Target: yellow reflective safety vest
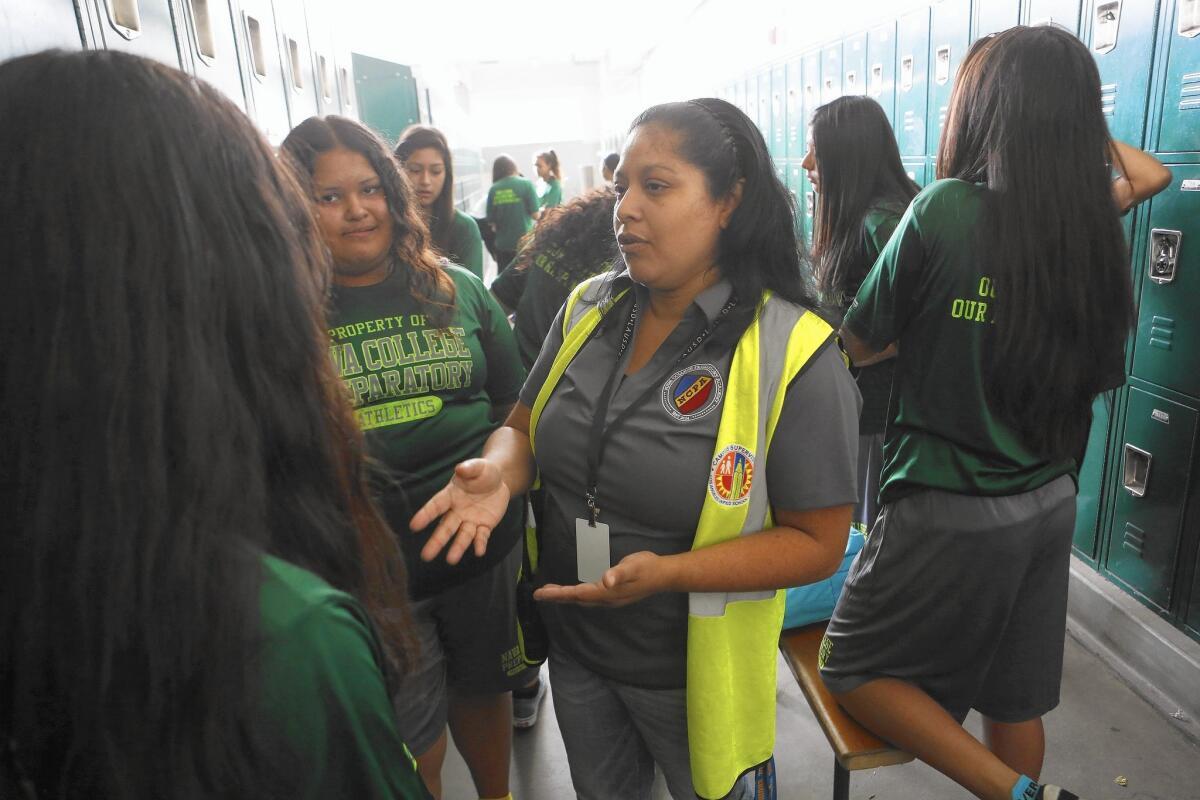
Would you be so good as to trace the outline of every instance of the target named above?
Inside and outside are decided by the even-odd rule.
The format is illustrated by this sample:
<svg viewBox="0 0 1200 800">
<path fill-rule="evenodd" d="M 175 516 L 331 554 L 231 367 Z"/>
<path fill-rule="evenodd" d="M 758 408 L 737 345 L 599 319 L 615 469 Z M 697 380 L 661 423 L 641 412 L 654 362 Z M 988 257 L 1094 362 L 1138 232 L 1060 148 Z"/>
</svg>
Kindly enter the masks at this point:
<svg viewBox="0 0 1200 800">
<path fill-rule="evenodd" d="M 741 774 L 767 761 L 774 751 L 777 648 L 785 607 L 784 590 L 738 593 L 691 593 L 689 599 L 687 670 L 687 714 L 691 771 L 695 790 L 701 798 L 721 798 L 728 794 Z M 773 527 L 765 474 L 766 458 L 789 384 L 834 336 L 832 328 L 815 314 L 765 292 L 756 317 L 740 339 L 733 354 L 704 503 L 691 549 L 697 549 Z M 531 410 L 530 441 L 535 453 L 538 420 L 561 376 L 612 305 L 599 302 L 607 276 L 597 276 L 574 289 L 567 302 L 563 323 L 564 341 Z"/>
</svg>

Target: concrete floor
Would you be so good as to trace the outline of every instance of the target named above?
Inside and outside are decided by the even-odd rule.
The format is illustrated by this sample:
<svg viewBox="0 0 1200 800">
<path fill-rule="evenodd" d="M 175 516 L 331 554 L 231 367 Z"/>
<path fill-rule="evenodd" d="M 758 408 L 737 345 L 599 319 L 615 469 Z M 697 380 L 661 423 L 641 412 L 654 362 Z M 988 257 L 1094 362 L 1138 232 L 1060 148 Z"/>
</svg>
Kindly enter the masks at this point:
<svg viewBox="0 0 1200 800">
<path fill-rule="evenodd" d="M 1044 778 L 1078 793 L 1086 800 L 1200 800 L 1200 724 L 1194 720 L 1174 721 L 1139 697 L 1103 662 L 1071 638 L 1067 639 L 1062 704 L 1046 718 L 1048 747 Z M 788 800 L 829 800 L 832 790 L 832 754 L 796 683 L 781 660 L 779 678 L 777 760 L 779 797 Z M 566 800 L 574 796 L 550 696 L 546 698 L 538 724 L 533 730 L 515 732 L 511 787 L 515 800 Z M 960 800 L 968 794 L 923 764 L 917 763 L 851 774 L 850 800 Z M 471 800 L 477 797 L 461 757 L 451 748 L 444 771 L 444 800 Z M 670 800 L 660 781 L 653 800 Z M 978 720 L 973 714 L 966 725 L 978 735 Z"/>
</svg>

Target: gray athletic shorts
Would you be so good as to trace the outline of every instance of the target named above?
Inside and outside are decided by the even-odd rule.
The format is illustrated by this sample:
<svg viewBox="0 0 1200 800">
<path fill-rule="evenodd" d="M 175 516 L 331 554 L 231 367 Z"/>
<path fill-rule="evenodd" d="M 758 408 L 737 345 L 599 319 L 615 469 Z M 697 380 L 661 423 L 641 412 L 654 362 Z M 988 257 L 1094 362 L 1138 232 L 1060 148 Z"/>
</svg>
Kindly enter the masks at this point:
<svg viewBox="0 0 1200 800">
<path fill-rule="evenodd" d="M 500 694 L 530 683 L 537 673 L 537 668 L 525 665 L 520 652 L 516 628 L 515 586 L 523 555 L 519 540 L 506 558 L 484 573 L 434 596 L 412 604 L 411 608 L 420 652 L 411 672 L 402 681 L 394 701 L 399 734 L 414 755 L 423 755 L 436 741 L 446 727 L 449 688 L 467 694 Z"/>
<path fill-rule="evenodd" d="M 833 693 L 845 693 L 879 677 L 897 678 L 918 685 L 961 722 L 971 708 L 996 721 L 1014 723 L 1038 718 L 1058 705 L 1064 643 L 1069 562 L 1075 514 L 1075 484 L 1070 476 L 1063 476 L 1035 490 L 1006 497 L 967 496 L 932 490 L 922 491 L 885 505 L 851 568 L 822 646 L 822 678 Z"/>
</svg>

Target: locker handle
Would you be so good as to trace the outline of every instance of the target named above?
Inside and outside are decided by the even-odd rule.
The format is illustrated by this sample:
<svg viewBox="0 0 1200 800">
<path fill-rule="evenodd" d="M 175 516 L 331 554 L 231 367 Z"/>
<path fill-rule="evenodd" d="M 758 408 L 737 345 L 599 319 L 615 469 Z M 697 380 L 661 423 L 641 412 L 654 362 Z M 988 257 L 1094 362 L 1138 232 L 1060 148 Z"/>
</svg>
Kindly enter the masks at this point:
<svg viewBox="0 0 1200 800">
<path fill-rule="evenodd" d="M 1150 234 L 1148 277 L 1152 282 L 1162 285 L 1171 283 L 1176 279 L 1182 235 L 1180 231 L 1164 229 L 1153 229 Z"/>
<path fill-rule="evenodd" d="M 883 89 L 883 65 L 878 63 L 871 66 L 871 73 L 869 81 L 870 85 L 870 92 L 872 96 L 877 97 L 881 96 Z"/>
<path fill-rule="evenodd" d="M 949 81 L 950 75 L 951 47 L 948 45 L 942 45 L 936 49 L 935 78 L 938 85 L 944 85 Z"/>
<path fill-rule="evenodd" d="M 853 70 L 847 71 L 845 78 L 847 90 L 847 94 L 856 94 L 855 88 L 857 84 L 857 72 Z"/>
<path fill-rule="evenodd" d="M 140 16 L 139 0 L 106 0 L 106 9 L 110 23 L 115 30 L 125 38 L 131 40 L 141 35 L 142 27 Z"/>
<path fill-rule="evenodd" d="M 255 78 L 261 82 L 267 75 L 266 60 L 263 45 L 261 25 L 255 17 L 244 13 L 244 17 L 250 49 L 252 72 Z"/>
<path fill-rule="evenodd" d="M 1200 34 L 1200 0 L 1179 0 L 1177 13 L 1178 17 L 1178 25 L 1177 30 L 1179 35 L 1188 38 L 1193 38 Z"/>
<path fill-rule="evenodd" d="M 341 94 L 341 98 L 346 107 L 349 108 L 353 106 L 353 100 L 350 88 L 349 71 L 344 67 L 338 68 L 339 84 Z"/>
<path fill-rule="evenodd" d="M 902 91 L 907 91 L 912 88 L 914 79 L 914 58 L 911 54 L 903 57 L 901 63 L 901 72 L 900 87 Z"/>
<path fill-rule="evenodd" d="M 208 0 L 190 0 L 189 5 L 191 24 L 195 38 L 197 55 L 205 63 L 211 66 L 216 57 L 216 47 Z"/>
<path fill-rule="evenodd" d="M 1110 2 L 1101 3 L 1096 6 L 1094 17 L 1092 49 L 1096 52 L 1103 54 L 1109 52 L 1116 48 L 1121 15 L 1122 0 L 1110 0 Z"/>
<path fill-rule="evenodd" d="M 289 59 L 290 73 L 292 89 L 299 94 L 304 89 L 299 44 L 296 39 L 290 37 L 286 37 L 287 52 Z"/>
<path fill-rule="evenodd" d="M 1123 487 L 1131 496 L 1139 498 L 1145 496 L 1152 462 L 1152 454 L 1126 442 L 1124 446 Z"/>
<path fill-rule="evenodd" d="M 324 55 L 317 54 L 318 76 L 322 100 L 326 103 L 331 103 L 333 99 L 333 89 L 329 72 L 328 61 Z"/>
</svg>

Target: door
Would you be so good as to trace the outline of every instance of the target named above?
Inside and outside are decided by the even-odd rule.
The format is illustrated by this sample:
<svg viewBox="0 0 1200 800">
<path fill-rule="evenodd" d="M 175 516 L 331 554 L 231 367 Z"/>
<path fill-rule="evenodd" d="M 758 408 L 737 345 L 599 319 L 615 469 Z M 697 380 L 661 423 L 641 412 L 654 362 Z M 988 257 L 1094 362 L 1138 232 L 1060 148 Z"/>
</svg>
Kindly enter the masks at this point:
<svg viewBox="0 0 1200 800">
<path fill-rule="evenodd" d="M 1168 58 L 1165 76 L 1165 89 L 1159 128 L 1157 152 L 1200 152 L 1200 0 L 1177 0 L 1167 39 Z"/>
<path fill-rule="evenodd" d="M 1132 374 L 1147 381 L 1193 396 L 1200 396 L 1200 297 L 1200 200 L 1200 165 L 1170 165 L 1173 179 L 1169 187 L 1149 202 L 1149 223 L 1145 227 L 1146 251 L 1141 264 L 1134 263 L 1142 286 Z"/>
<path fill-rule="evenodd" d="M 1139 385 L 1130 385 L 1122 448 L 1116 454 L 1117 484 L 1106 565 L 1113 577 L 1164 611 L 1170 610 L 1174 576 L 1181 537 L 1184 509 L 1187 500 L 1197 419 L 1197 409 L 1172 400 Z"/>
<path fill-rule="evenodd" d="M 787 63 L 785 84 L 786 88 L 785 114 L 786 126 L 785 158 L 792 160 L 802 159 L 806 149 L 806 128 L 802 112 L 802 99 L 803 85 L 801 60 L 797 58 Z"/>
<path fill-rule="evenodd" d="M 178 39 L 185 65 L 198 77 L 217 87 L 243 110 L 248 110 L 243 79 L 244 70 L 239 61 L 234 14 L 229 0 L 180 0 L 182 16 Z"/>
<path fill-rule="evenodd" d="M 802 75 L 803 84 L 802 103 L 802 113 L 804 125 L 801 142 L 802 146 L 806 151 L 809 135 L 809 127 L 811 123 L 813 113 L 821 104 L 821 51 L 811 51 L 802 57 L 803 70 Z"/>
<path fill-rule="evenodd" d="M 309 117 L 318 115 L 319 111 L 317 100 L 317 77 L 314 72 L 304 7 L 293 0 L 273 0 L 278 41 L 284 72 L 285 93 L 290 123 L 293 128 Z"/>
<path fill-rule="evenodd" d="M 771 112 L 772 108 L 771 101 L 771 70 L 763 70 L 756 75 L 757 87 L 757 113 L 751 118 L 756 120 L 757 125 L 765 140 L 769 145 L 771 141 Z"/>
<path fill-rule="evenodd" d="M 269 0 L 240 0 L 239 36 L 245 45 L 247 100 L 253 117 L 271 144 L 277 146 L 290 131 L 285 82 L 273 12 Z"/>
<path fill-rule="evenodd" d="M 928 106 L 927 87 L 930 12 L 928 8 L 922 8 L 901 16 L 898 25 L 896 79 L 896 112 L 897 138 L 902 156 L 924 156 L 926 151 L 926 110 Z"/>
<path fill-rule="evenodd" d="M 1089 9 L 1089 45 L 1100 72 L 1102 109 L 1114 138 L 1141 148 L 1145 132 L 1148 95 L 1151 71 L 1147 66 L 1153 62 L 1157 0 L 1092 0 Z"/>
<path fill-rule="evenodd" d="M 394 142 L 405 127 L 420 121 L 420 101 L 411 67 L 354 53 L 353 60 L 360 119 L 387 140 Z"/>
<path fill-rule="evenodd" d="M 783 64 L 772 69 L 770 76 L 770 89 L 771 107 L 770 111 L 771 125 L 770 152 L 776 163 L 782 163 L 787 157 L 787 128 L 786 105 L 787 90 L 786 81 L 786 68 Z"/>
<path fill-rule="evenodd" d="M 794 204 L 794 220 L 796 234 L 807 246 L 808 242 L 803 192 L 804 192 L 805 173 L 798 160 L 793 160 L 788 163 L 787 176 L 787 188 Z"/>
<path fill-rule="evenodd" d="M 822 51 L 821 64 L 821 104 L 827 103 L 843 94 L 842 79 L 842 42 L 826 46 Z"/>
<path fill-rule="evenodd" d="M 306 0 L 305 9 L 309 44 L 311 49 L 311 71 L 314 77 L 314 84 L 318 113 L 322 115 L 339 113 L 341 101 L 338 84 L 337 65 L 337 39 L 331 5 L 325 0 Z"/>
<path fill-rule="evenodd" d="M 1110 407 L 1115 400 L 1115 391 L 1096 398 L 1092 406 L 1093 418 L 1084 459 L 1079 469 L 1076 518 L 1073 545 L 1086 559 L 1094 562 L 1099 555 L 1098 549 L 1100 516 L 1105 484 L 1105 469 L 1111 417 Z"/>
<path fill-rule="evenodd" d="M 948 107 L 957 71 L 968 47 L 970 28 L 970 0 L 941 0 L 931 6 L 929 80 L 929 91 L 926 146 L 928 155 L 936 155 L 948 113 Z"/>
<path fill-rule="evenodd" d="M 92 0 L 100 43 L 105 49 L 119 50 L 158 60 L 179 69 L 181 65 L 174 27 L 170 0 Z"/>
<path fill-rule="evenodd" d="M 896 26 L 895 21 L 872 29 L 868 34 L 866 63 L 868 72 L 867 83 L 868 94 L 881 104 L 891 126 L 895 127 L 895 110 Z"/>
<path fill-rule="evenodd" d="M 842 94 L 847 95 L 866 95 L 869 76 L 867 69 L 867 34 L 863 33 L 847 38 L 843 44 L 843 83 Z"/>
</svg>

